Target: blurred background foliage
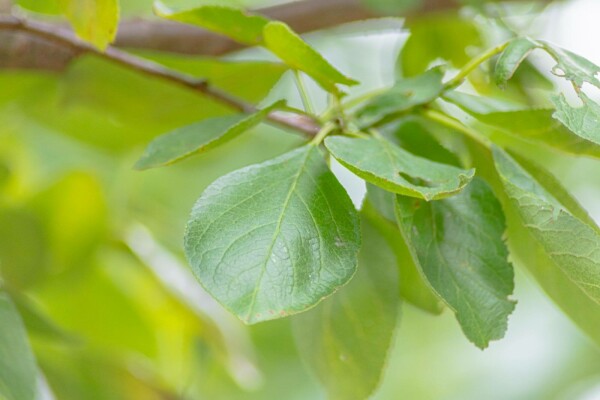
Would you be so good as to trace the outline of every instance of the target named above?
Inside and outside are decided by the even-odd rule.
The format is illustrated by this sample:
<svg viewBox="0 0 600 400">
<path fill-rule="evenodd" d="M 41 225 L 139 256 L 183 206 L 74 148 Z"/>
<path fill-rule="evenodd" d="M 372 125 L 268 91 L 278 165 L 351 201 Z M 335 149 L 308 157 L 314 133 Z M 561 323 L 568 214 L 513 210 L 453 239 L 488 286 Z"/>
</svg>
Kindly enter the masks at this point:
<svg viewBox="0 0 600 400">
<path fill-rule="evenodd" d="M 182 125 L 231 111 L 207 98 L 92 57 L 78 58 L 64 73 L 0 70 L 0 270 L 3 284 L 22 317 L 38 365 L 38 399 L 322 399 L 325 394 L 300 361 L 290 330 L 291 318 L 247 327 L 223 310 L 198 285 L 187 268 L 182 252 L 183 228 L 193 202 L 210 182 L 229 171 L 276 156 L 301 143 L 299 136 L 265 125 L 213 151 L 167 168 L 137 173 L 131 167 L 151 138 Z M 525 272 L 517 270 L 517 310 L 511 317 L 507 337 L 482 353 L 467 342 L 449 311 L 436 318 L 406 304 L 391 359 L 376 399 L 600 399 L 600 351 L 557 309 Z M 390 84 L 396 76 L 412 76 L 444 58 L 456 69 L 490 44 L 516 31 L 552 40 L 599 63 L 600 52 L 593 38 L 600 34 L 596 20 L 578 31 L 590 30 L 587 36 L 572 34 L 574 24 L 589 14 L 600 15 L 600 7 L 592 0 L 572 0 L 544 7 L 534 4 L 512 6 L 466 1 L 472 8 L 410 19 L 396 29 L 356 24 L 350 29 L 335 28 L 306 36 L 334 65 L 363 83 L 349 92 L 354 96 Z M 218 87 L 259 105 L 284 96 L 293 105 L 302 105 L 285 68 L 262 50 L 249 49 L 218 59 L 144 52 L 143 56 L 210 81 Z M 552 170 L 598 220 L 600 216 L 600 170 L 599 163 L 533 147 L 510 136 L 505 139 Z M 548 66 L 543 58 L 525 66 L 505 93 L 494 88 L 484 70 L 472 76 L 470 83 L 474 90 L 508 99 L 523 99 L 534 105 L 544 104 L 535 90 L 552 84 L 533 64 Z M 122 17 L 151 16 L 150 0 L 121 0 Z M 418 1 L 365 0 L 379 12 L 398 13 L 416 6 Z M 19 0 L 18 4 L 36 15 L 57 13 L 52 1 Z M 336 166 L 340 179 L 358 202 L 365 188 Z M 234 0 L 230 3 L 254 8 L 275 3 L 266 0 Z M 396 135 L 406 148 L 424 146 L 399 130 Z M 326 97 L 311 85 L 314 102 L 325 106 Z M 199 0 L 170 1 L 183 7 L 197 5 Z M 0 368 L 11 358 L 1 355 Z M 7 310 L 1 295 L 0 314 Z"/>
</svg>

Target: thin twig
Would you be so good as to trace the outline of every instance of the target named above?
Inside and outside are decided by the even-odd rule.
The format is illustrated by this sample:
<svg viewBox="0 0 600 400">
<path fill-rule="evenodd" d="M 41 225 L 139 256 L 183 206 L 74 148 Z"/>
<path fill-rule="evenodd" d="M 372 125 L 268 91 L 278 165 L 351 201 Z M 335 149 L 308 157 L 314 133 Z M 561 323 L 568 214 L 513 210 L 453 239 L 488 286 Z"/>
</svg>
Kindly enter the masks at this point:
<svg viewBox="0 0 600 400">
<path fill-rule="evenodd" d="M 239 112 L 250 113 L 257 111 L 255 106 L 218 89 L 210 85 L 207 81 L 183 74 L 165 67 L 160 64 L 131 54 L 122 50 L 109 46 L 102 52 L 90 44 L 77 38 L 70 32 L 42 22 L 21 19 L 14 16 L 0 16 L 0 29 L 25 32 L 47 41 L 68 47 L 80 54 L 88 53 L 136 71 L 140 73 L 167 81 L 201 93 Z M 314 137 L 320 128 L 319 124 L 308 116 L 302 115 L 288 115 L 280 113 L 272 113 L 267 117 L 270 121 L 291 129 L 301 132 L 310 137 Z"/>
</svg>

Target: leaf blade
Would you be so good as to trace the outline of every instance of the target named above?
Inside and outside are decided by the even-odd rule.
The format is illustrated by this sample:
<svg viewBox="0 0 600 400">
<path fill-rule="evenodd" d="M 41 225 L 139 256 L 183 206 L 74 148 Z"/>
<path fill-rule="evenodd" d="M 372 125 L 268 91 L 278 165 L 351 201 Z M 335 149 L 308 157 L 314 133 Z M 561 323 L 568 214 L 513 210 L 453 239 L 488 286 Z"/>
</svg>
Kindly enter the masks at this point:
<svg viewBox="0 0 600 400">
<path fill-rule="evenodd" d="M 357 213 L 344 190 L 329 170 L 317 147 L 307 145 L 265 163 L 244 168 L 220 178 L 207 188 L 194 207 L 186 230 L 185 245 L 186 254 L 196 276 L 207 290 L 227 308 L 248 324 L 277 318 L 306 310 L 347 282 L 355 271 L 360 239 Z M 223 248 L 226 239 L 230 244 Z M 235 218 L 235 224 L 231 224 L 231 218 Z M 264 205 L 276 205 L 269 208 Z"/>
<path fill-rule="evenodd" d="M 499 57 L 494 70 L 494 78 L 497 85 L 502 88 L 506 87 L 507 83 L 513 76 L 517 69 L 533 50 L 540 47 L 540 45 L 527 37 L 520 37 L 511 41 Z"/>
<path fill-rule="evenodd" d="M 232 7 L 213 5 L 206 5 L 197 7 L 193 9 L 181 11 L 173 10 L 159 0 L 154 3 L 154 10 L 157 15 L 164 18 L 198 26 L 214 32 L 228 36 L 237 41 L 249 45 L 257 45 L 262 43 L 262 32 L 264 27 L 269 23 L 269 19 L 262 16 L 250 14 L 240 9 Z"/>
<path fill-rule="evenodd" d="M 527 229 L 542 246 L 550 259 L 555 263 L 570 281 L 576 285 L 588 296 L 593 300 L 600 303 L 600 235 L 598 231 L 575 217 L 537 182 L 505 152 L 495 146 L 493 152 L 495 165 L 506 193 L 518 212 Z"/>
<path fill-rule="evenodd" d="M 291 67 L 304 72 L 315 80 L 324 89 L 332 93 L 340 93 L 336 84 L 351 85 L 359 84 L 358 82 L 344 75 L 332 65 L 319 53 L 315 50 L 285 24 L 280 22 L 270 22 L 263 28 L 264 46 Z"/>
<path fill-rule="evenodd" d="M 37 369 L 34 357 L 27 339 L 27 333 L 20 317 L 14 305 L 6 292 L 0 291 L 0 343 L 0 378 L 0 397 L 5 397 L 9 400 L 33 400 L 36 395 L 35 391 L 37 374 Z"/>
<path fill-rule="evenodd" d="M 467 171 L 451 166 L 434 162 L 420 157 L 415 156 L 383 138 L 376 137 L 362 138 L 351 138 L 339 136 L 330 136 L 325 141 L 325 145 L 329 151 L 338 161 L 360 177 L 375 185 L 392 192 L 428 200 L 438 199 L 450 196 L 462 190 L 470 181 L 474 175 L 474 170 Z"/>
<path fill-rule="evenodd" d="M 442 81 L 444 73 L 442 67 L 436 67 L 414 77 L 398 80 L 394 86 L 387 91 L 371 100 L 356 113 L 359 120 L 359 125 L 363 127 L 380 124 L 397 114 L 405 112 L 413 108 L 430 102 L 434 100 L 443 92 L 444 88 Z"/>
<path fill-rule="evenodd" d="M 196 154 L 207 151 L 224 143 L 231 140 L 257 125 L 266 118 L 271 111 L 281 106 L 285 102 L 277 102 L 272 105 L 252 114 L 238 114 L 209 118 L 193 124 L 182 127 L 158 137 L 149 144 L 141 158 L 136 163 L 134 168 L 140 170 L 169 165 Z"/>
<path fill-rule="evenodd" d="M 600 146 L 600 106 L 587 97 L 582 91 L 579 96 L 583 103 L 582 107 L 572 107 L 566 100 L 564 95 L 552 96 L 551 99 L 557 109 L 552 116 L 559 121 L 571 131 L 580 137 Z"/>
<path fill-rule="evenodd" d="M 423 203 L 397 195 L 396 209 L 398 224 L 416 263 L 435 291 L 454 312 L 467 338 L 479 348 L 486 348 L 490 341 L 502 338 L 507 328 L 507 321 L 515 306 L 515 302 L 509 299 L 514 288 L 512 267 L 508 261 L 508 252 L 502 239 L 505 227 L 503 214 L 500 205 L 487 185 L 482 180 L 476 179 L 461 193 L 451 198 L 430 203 Z"/>
<path fill-rule="evenodd" d="M 119 8 L 117 0 L 60 0 L 59 4 L 62 11 L 69 21 L 78 37 L 89 42 L 101 50 L 103 50 L 115 39 L 117 31 L 119 16 Z"/>
<path fill-rule="evenodd" d="M 363 245 L 359 254 L 359 266 L 356 274 L 348 285 L 314 309 L 293 318 L 293 327 L 295 339 L 302 356 L 325 386 L 331 399 L 360 400 L 369 397 L 378 386 L 394 336 L 399 316 L 398 275 L 392 250 L 386 243 L 383 237 L 364 215 L 361 218 L 361 231 L 363 235 Z"/>
</svg>

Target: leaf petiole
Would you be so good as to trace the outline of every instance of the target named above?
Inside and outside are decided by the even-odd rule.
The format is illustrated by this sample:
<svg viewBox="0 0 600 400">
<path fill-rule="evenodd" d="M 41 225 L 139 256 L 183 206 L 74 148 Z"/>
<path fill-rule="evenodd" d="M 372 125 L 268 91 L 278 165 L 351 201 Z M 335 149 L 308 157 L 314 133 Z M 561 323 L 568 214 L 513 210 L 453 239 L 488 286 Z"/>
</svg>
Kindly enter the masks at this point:
<svg viewBox="0 0 600 400">
<path fill-rule="evenodd" d="M 311 145 L 319 145 L 325 138 L 325 137 L 335 129 L 337 125 L 333 122 L 330 121 L 325 124 L 317 134 L 310 142 Z"/>
<path fill-rule="evenodd" d="M 445 91 L 450 90 L 460 85 L 468 75 L 476 69 L 480 65 L 491 58 L 500 53 L 504 51 L 511 41 L 507 41 L 490 49 L 469 61 L 456 75 L 444 84 L 445 88 Z"/>
<path fill-rule="evenodd" d="M 473 129 L 463 124 L 463 123 L 456 119 L 436 110 L 430 109 L 424 109 L 421 113 L 421 115 L 432 121 L 433 121 L 462 133 L 481 144 L 490 150 L 491 146 L 491 143 L 489 139 L 483 136 Z"/>
<path fill-rule="evenodd" d="M 293 70 L 296 84 L 305 110 L 309 115 L 314 115 L 314 108 L 311 101 L 305 84 L 300 71 L 296 69 Z"/>
</svg>

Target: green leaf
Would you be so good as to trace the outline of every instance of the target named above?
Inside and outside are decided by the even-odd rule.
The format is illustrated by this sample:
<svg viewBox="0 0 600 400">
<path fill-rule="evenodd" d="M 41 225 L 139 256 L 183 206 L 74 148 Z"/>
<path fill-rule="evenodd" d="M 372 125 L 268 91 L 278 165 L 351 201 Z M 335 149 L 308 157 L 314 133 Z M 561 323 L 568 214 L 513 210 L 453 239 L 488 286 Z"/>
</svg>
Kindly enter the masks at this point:
<svg viewBox="0 0 600 400">
<path fill-rule="evenodd" d="M 59 4 L 63 13 L 69 20 L 77 36 L 89 42 L 103 51 L 116 37 L 119 16 L 119 6 L 117 0 L 59 0 Z"/>
<path fill-rule="evenodd" d="M 381 124 L 413 108 L 430 102 L 439 97 L 444 88 L 442 81 L 443 75 L 443 71 L 441 67 L 435 67 L 416 77 L 399 80 L 394 86 L 387 91 L 371 100 L 363 107 L 356 112 L 359 119 L 359 125 L 364 127 Z"/>
<path fill-rule="evenodd" d="M 583 92 L 579 92 L 579 97 L 584 104 L 580 107 L 572 107 L 566 100 L 563 94 L 550 97 L 556 108 L 556 111 L 553 116 L 574 133 L 579 136 L 596 144 L 600 145 L 600 106 L 587 97 Z"/>
<path fill-rule="evenodd" d="M 543 187 L 567 209 L 577 218 L 591 226 L 597 228 L 595 221 L 590 216 L 586 210 L 579 204 L 578 200 L 573 197 L 551 173 L 538 164 L 521 156 L 518 153 L 510 152 L 511 157 L 515 159 L 521 167 L 529 173 L 533 179 Z"/>
<path fill-rule="evenodd" d="M 448 197 L 460 191 L 470 182 L 474 175 L 474 170 L 464 170 L 448 165 L 437 163 L 411 154 L 382 137 L 354 138 L 339 136 L 332 136 L 325 139 L 325 145 L 329 151 L 339 162 L 361 178 L 388 191 L 408 196 L 431 200 Z"/>
<path fill-rule="evenodd" d="M 259 124 L 273 110 L 285 103 L 281 101 L 252 114 L 238 114 L 212 118 L 179 128 L 169 133 L 160 136 L 151 142 L 140 159 L 135 163 L 135 168 L 141 170 L 156 167 L 169 165 L 196 154 L 208 151 L 236 137 Z"/>
<path fill-rule="evenodd" d="M 494 72 L 495 83 L 501 88 L 505 88 L 507 83 L 513 76 L 516 71 L 521 64 L 533 50 L 540 47 L 540 44 L 526 37 L 522 37 L 512 40 L 500 56 L 496 64 Z"/>
<path fill-rule="evenodd" d="M 410 35 L 401 52 L 397 64 L 397 68 L 400 75 L 406 77 L 414 76 L 422 73 L 435 61 L 441 59 L 448 61 L 454 68 L 460 68 L 470 61 L 472 55 L 467 50 L 472 47 L 481 47 L 483 43 L 478 27 L 472 19 L 462 18 L 455 15 L 442 14 L 418 19 L 409 24 Z"/>
<path fill-rule="evenodd" d="M 397 226 L 394 209 L 395 195 L 368 183 L 367 188 L 367 200 L 363 205 L 362 212 L 377 229 L 394 252 L 400 276 L 400 294 L 403 299 L 422 310 L 435 315 L 440 315 L 444 308 L 443 304 L 419 271 L 413 260 L 409 250 Z M 391 212 L 391 216 L 387 215 Z"/>
<path fill-rule="evenodd" d="M 600 158 L 600 147 L 590 141 L 583 135 L 574 134 L 561 123 L 555 119 L 557 114 L 553 109 L 524 109 L 521 105 L 483 97 L 476 96 L 454 91 L 444 95 L 444 99 L 453 103 L 482 123 L 493 127 L 498 132 L 536 144 L 542 144 L 563 152 Z"/>
<path fill-rule="evenodd" d="M 33 400 L 36 396 L 36 390 L 37 368 L 33 354 L 27 339 L 27 333 L 20 317 L 9 296 L 0 289 L 0 398 L 6 398 L 6 400 Z"/>
<path fill-rule="evenodd" d="M 490 188 L 481 179 L 475 179 L 463 192 L 451 198 L 429 203 L 398 196 L 396 206 L 397 217 L 400 228 L 416 263 L 436 292 L 454 312 L 467 338 L 480 348 L 486 348 L 490 341 L 502 338 L 506 330 L 508 317 L 514 309 L 516 303 L 507 297 L 514 291 L 513 270 L 507 259 L 508 253 L 502 238 L 505 228 L 505 222 L 501 207 Z"/>
<path fill-rule="evenodd" d="M 598 344 L 600 344 L 600 305 L 585 294 L 576 284 L 569 280 L 537 240 L 533 236 L 531 231 L 525 227 L 516 206 L 507 201 L 503 204 L 507 221 L 507 235 L 511 261 L 527 270 L 548 295 L 563 311 L 573 321 Z M 545 186 L 548 190 L 552 189 L 556 195 L 557 186 Z M 568 208 L 575 215 L 578 211 Z"/>
<path fill-rule="evenodd" d="M 238 170 L 220 178 L 208 187 L 194 206 L 185 236 L 185 251 L 194 273 L 206 289 L 221 303 L 246 323 L 251 323 L 278 318 L 306 310 L 347 282 L 355 272 L 360 240 L 358 216 L 347 194 L 328 168 L 319 149 L 312 145 L 307 145 L 267 162 Z"/>
<path fill-rule="evenodd" d="M 505 190 L 513 205 L 517 208 L 523 223 L 529 231 L 541 245 L 549 257 L 561 270 L 569 280 L 576 285 L 594 301 L 600 302 L 600 235 L 598 230 L 576 218 L 568 211 L 505 152 L 495 146 L 493 153 L 496 167 Z"/>
<path fill-rule="evenodd" d="M 557 63 L 553 68 L 552 72 L 557 76 L 562 77 L 570 81 L 579 88 L 586 82 L 600 88 L 600 81 L 596 76 L 600 71 L 600 67 L 583 57 L 564 49 L 553 46 L 546 42 L 540 42 L 544 49 L 554 58 Z"/>
<path fill-rule="evenodd" d="M 13 294 L 12 299 L 16 307 L 29 334 L 34 335 L 48 339 L 58 343 L 67 344 L 73 344 L 77 342 L 77 338 L 65 331 L 55 323 L 35 305 L 36 304 L 24 295 Z"/>
<path fill-rule="evenodd" d="M 398 275 L 395 256 L 383 237 L 363 213 L 361 220 L 363 244 L 359 253 L 359 261 L 357 273 L 349 284 L 313 310 L 293 318 L 293 328 L 300 355 L 312 369 L 316 376 L 324 385 L 330 399 L 349 400 L 360 400 L 368 398 L 377 387 L 382 376 L 399 317 Z"/>
<path fill-rule="evenodd" d="M 263 28 L 269 23 L 269 19 L 262 16 L 252 15 L 240 9 L 226 6 L 208 5 L 197 7 L 191 10 L 177 11 L 170 8 L 162 2 L 158 1 L 154 3 L 154 9 L 156 14 L 161 17 L 201 27 L 214 32 L 228 36 L 237 41 L 249 45 L 257 45 L 262 43 L 262 36 Z"/>
<path fill-rule="evenodd" d="M 394 143 L 411 153 L 417 156 L 427 158 L 433 161 L 454 166 L 460 166 L 460 162 L 457 156 L 446 148 L 434 137 L 432 128 L 428 126 L 429 122 L 419 117 L 410 116 L 405 119 L 401 120 L 398 126 L 394 127 L 390 134 L 386 136 Z"/>
<path fill-rule="evenodd" d="M 319 53 L 315 50 L 285 24 L 280 22 L 271 22 L 265 26 L 263 31 L 265 47 L 291 67 L 304 72 L 315 80 L 324 89 L 332 93 L 340 93 L 336 84 L 353 85 L 358 84 L 358 82 L 344 75 L 334 67 Z"/>
</svg>

